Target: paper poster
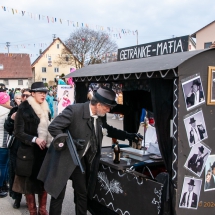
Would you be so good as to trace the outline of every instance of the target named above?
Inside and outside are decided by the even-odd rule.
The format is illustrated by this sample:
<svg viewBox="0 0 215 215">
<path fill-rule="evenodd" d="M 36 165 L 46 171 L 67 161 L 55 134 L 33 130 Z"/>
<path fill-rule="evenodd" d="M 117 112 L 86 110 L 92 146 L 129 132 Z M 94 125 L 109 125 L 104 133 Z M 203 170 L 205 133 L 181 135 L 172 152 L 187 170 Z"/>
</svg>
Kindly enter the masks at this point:
<svg viewBox="0 0 215 215">
<path fill-rule="evenodd" d="M 194 108 L 199 105 L 205 103 L 205 95 L 203 90 L 201 78 L 199 75 L 195 75 L 194 77 L 187 78 L 184 80 L 182 80 L 182 87 L 184 95 L 185 102 L 187 110 L 193 109 Z"/>
<path fill-rule="evenodd" d="M 202 110 L 200 109 L 193 112 L 189 114 L 184 117 L 184 122 L 187 135 L 189 146 L 191 147 L 195 144 L 199 143 L 199 142 L 204 140 L 208 138 L 205 122 Z"/>
<path fill-rule="evenodd" d="M 185 176 L 184 179 L 183 186 L 181 194 L 180 202 L 179 203 L 179 207 L 182 208 L 193 209 L 197 209 L 200 195 L 201 187 L 202 183 L 202 179 L 198 179 L 190 176 Z"/>
<path fill-rule="evenodd" d="M 211 152 L 211 150 L 209 147 L 202 143 L 196 143 L 192 148 L 190 152 L 186 162 L 185 163 L 184 167 L 186 168 L 193 173 L 199 177 L 200 177 L 202 173 L 205 166 L 207 160 Z"/>
<path fill-rule="evenodd" d="M 62 112 L 67 106 L 73 104 L 74 102 L 74 87 L 73 87 L 69 85 L 58 85 L 57 93 L 58 105 L 58 114 Z"/>
</svg>

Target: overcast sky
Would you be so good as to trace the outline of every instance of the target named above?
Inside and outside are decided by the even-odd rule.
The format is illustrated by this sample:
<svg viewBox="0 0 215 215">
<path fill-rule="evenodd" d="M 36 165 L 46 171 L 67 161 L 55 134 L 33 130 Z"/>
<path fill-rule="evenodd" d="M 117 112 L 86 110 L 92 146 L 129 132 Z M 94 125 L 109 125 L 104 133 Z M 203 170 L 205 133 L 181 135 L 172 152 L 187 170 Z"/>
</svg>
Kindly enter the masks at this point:
<svg viewBox="0 0 215 215">
<path fill-rule="evenodd" d="M 11 42 L 10 53 L 27 53 L 35 55 L 38 54 L 40 48 L 45 49 L 52 41 L 52 33 L 61 38 L 64 42 L 77 27 L 73 27 L 71 21 L 78 22 L 80 27 L 82 23 L 90 25 L 94 29 L 98 26 L 103 26 L 105 30 L 108 27 L 113 28 L 112 37 L 117 43 L 119 48 L 136 45 L 137 41 L 136 35 L 125 35 L 120 31 L 121 38 L 119 38 L 119 33 L 120 29 L 128 29 L 132 31 L 138 30 L 138 39 L 140 44 L 166 39 L 176 36 L 181 36 L 191 34 L 214 20 L 215 0 L 206 0 L 202 1 L 192 0 L 130 0 L 68 0 L 0 0 L 0 53 L 8 52 L 5 48 L 5 42 Z M 52 23 L 52 17 L 57 19 L 57 23 Z M 21 11 L 25 11 L 25 15 L 21 16 Z M 2 6 L 6 6 L 6 11 L 3 10 Z M 118 34 L 118 38 L 114 37 L 114 34 Z M 47 15 L 50 21 L 48 24 Z M 40 13 L 41 20 L 38 19 Z M 58 21 L 62 19 L 62 24 Z M 13 15 L 12 8 L 15 10 Z M 44 20 L 41 19 L 44 15 Z M 67 20 L 69 20 L 69 26 Z"/>
</svg>

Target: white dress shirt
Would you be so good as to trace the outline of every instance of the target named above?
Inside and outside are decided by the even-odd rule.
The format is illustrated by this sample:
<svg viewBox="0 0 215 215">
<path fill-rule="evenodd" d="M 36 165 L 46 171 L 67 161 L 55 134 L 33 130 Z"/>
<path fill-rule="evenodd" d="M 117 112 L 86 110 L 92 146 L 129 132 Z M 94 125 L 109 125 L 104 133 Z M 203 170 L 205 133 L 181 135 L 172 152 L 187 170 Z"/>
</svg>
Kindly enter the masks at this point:
<svg viewBox="0 0 215 215">
<path fill-rule="evenodd" d="M 189 190 L 186 194 L 186 198 L 185 205 L 186 207 L 190 207 L 191 207 L 193 194 L 193 191 L 189 192 Z M 186 201 L 188 201 L 188 195 L 189 197 L 189 202 Z M 187 206 L 187 202 L 188 204 L 188 206 Z M 190 195 L 189 196 L 189 194 L 190 194 Z"/>
<path fill-rule="evenodd" d="M 93 115 L 92 110 L 91 112 L 90 103 L 89 105 L 90 117 L 93 117 L 94 119 L 94 124 L 95 134 L 96 132 L 96 121 L 97 123 L 96 119 L 99 117 L 97 115 Z M 85 151 L 83 155 L 84 156 L 89 148 L 90 146 L 90 140 L 87 144 Z"/>
</svg>

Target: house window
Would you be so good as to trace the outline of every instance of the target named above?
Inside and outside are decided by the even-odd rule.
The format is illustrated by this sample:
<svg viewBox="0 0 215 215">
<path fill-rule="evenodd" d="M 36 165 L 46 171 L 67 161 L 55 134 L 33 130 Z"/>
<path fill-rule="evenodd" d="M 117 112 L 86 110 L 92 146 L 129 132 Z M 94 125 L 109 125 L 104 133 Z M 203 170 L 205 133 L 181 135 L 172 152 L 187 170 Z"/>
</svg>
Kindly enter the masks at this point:
<svg viewBox="0 0 215 215">
<path fill-rule="evenodd" d="M 51 56 L 48 56 L 48 61 L 51 61 Z"/>
<path fill-rule="evenodd" d="M 42 67 L 42 72 L 46 72 L 46 67 Z"/>
<path fill-rule="evenodd" d="M 3 81 L 4 85 L 9 85 L 9 80 L 8 79 L 4 79 Z"/>
<path fill-rule="evenodd" d="M 54 68 L 54 72 L 57 73 L 59 72 L 59 68 L 55 67 L 57 68 Z"/>
<path fill-rule="evenodd" d="M 0 70 L 3 70 L 4 69 L 3 64 L 0 64 Z"/>
<path fill-rule="evenodd" d="M 46 83 L 46 78 L 42 78 L 42 82 L 45 83 Z"/>
<path fill-rule="evenodd" d="M 212 42 L 207 42 L 205 43 L 204 44 L 204 49 L 210 48 L 210 47 L 212 44 Z"/>
<path fill-rule="evenodd" d="M 23 80 L 19 79 L 18 81 L 18 85 L 23 85 Z"/>
<path fill-rule="evenodd" d="M 69 57 L 67 56 L 66 55 L 65 59 L 68 63 L 69 60 Z"/>
<path fill-rule="evenodd" d="M 59 45 L 61 44 L 57 44 L 57 49 L 59 49 Z"/>
</svg>

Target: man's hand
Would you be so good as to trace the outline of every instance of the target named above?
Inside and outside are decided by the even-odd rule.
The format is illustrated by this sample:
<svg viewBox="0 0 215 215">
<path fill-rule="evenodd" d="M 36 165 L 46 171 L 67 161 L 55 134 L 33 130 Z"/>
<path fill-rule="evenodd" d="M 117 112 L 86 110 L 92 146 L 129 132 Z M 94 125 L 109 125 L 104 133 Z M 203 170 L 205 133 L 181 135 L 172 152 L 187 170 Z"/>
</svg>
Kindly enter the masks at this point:
<svg viewBox="0 0 215 215">
<path fill-rule="evenodd" d="M 85 140 L 79 139 L 73 139 L 73 141 L 76 147 L 77 151 L 84 149 L 84 146 Z"/>
<path fill-rule="evenodd" d="M 135 133 L 126 133 L 126 139 L 130 140 L 128 141 L 134 141 L 132 142 L 138 143 L 139 139 L 139 136 Z"/>
<path fill-rule="evenodd" d="M 36 143 L 40 148 L 41 150 L 45 149 L 46 145 L 46 141 L 42 139 L 38 138 L 36 138 Z"/>
<path fill-rule="evenodd" d="M 12 114 L 11 117 L 12 120 L 15 120 L 16 112 Z"/>
</svg>

